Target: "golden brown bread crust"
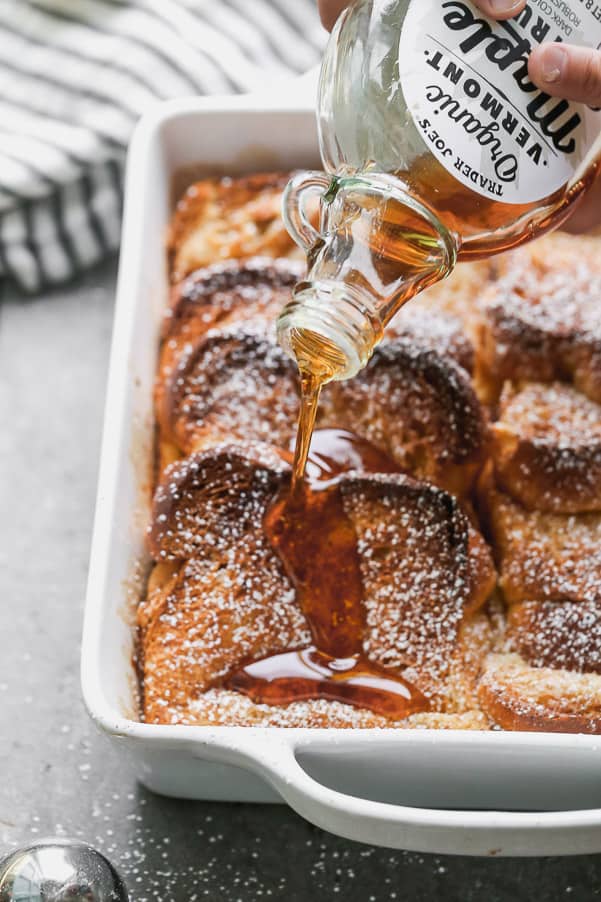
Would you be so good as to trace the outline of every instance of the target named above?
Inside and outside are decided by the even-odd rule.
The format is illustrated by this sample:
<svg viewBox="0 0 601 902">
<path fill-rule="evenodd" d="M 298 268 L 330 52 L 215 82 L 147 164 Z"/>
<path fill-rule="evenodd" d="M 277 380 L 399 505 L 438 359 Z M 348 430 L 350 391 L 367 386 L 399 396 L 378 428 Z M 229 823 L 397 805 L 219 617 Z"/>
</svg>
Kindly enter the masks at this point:
<svg viewBox="0 0 601 902">
<path fill-rule="evenodd" d="M 601 674 L 601 602 L 593 600 L 578 602 L 525 602 L 511 606 L 508 613 L 507 628 L 504 640 L 504 650 L 519 654 L 531 667 L 559 669 L 580 673 L 592 673 Z"/>
<path fill-rule="evenodd" d="M 169 305 L 165 313 L 162 329 L 162 339 L 176 339 L 179 346 L 229 319 L 233 319 L 237 322 L 260 315 L 275 318 L 280 309 L 290 300 L 291 290 L 302 276 L 304 269 L 300 263 L 289 260 L 277 259 L 273 260 L 259 256 L 244 261 L 230 260 L 197 269 L 172 288 Z"/>
<path fill-rule="evenodd" d="M 150 540 L 155 559 L 163 562 L 150 583 L 148 598 L 138 614 L 142 635 L 145 719 L 153 723 L 188 722 L 196 705 L 196 718 L 209 717 L 198 697 L 212 687 L 218 688 L 229 673 L 247 661 L 310 644 L 308 628 L 280 562 L 264 534 L 263 521 L 267 508 L 290 475 L 290 469 L 266 445 L 232 445 L 197 454 L 170 468 L 156 494 Z M 445 492 L 400 475 L 348 476 L 341 481 L 344 508 L 356 529 L 365 593 L 366 627 L 363 647 L 372 660 L 401 675 L 406 674 L 428 696 L 435 711 L 450 714 L 473 715 L 476 677 L 491 640 L 488 619 L 480 613 L 493 573 L 490 558 L 485 562 L 472 528 L 455 500 Z M 331 714 L 336 724 L 375 726 L 382 720 L 367 712 L 353 713 L 334 703 Z M 313 713 L 323 721 L 329 709 L 319 704 Z M 312 705 L 302 708 L 308 718 Z"/>
<path fill-rule="evenodd" d="M 393 319 L 387 328 L 383 340 L 384 344 L 399 339 L 410 341 L 417 348 L 435 351 L 445 360 L 452 359 L 470 374 L 474 371 L 475 352 L 474 347 L 467 335 L 460 319 L 456 316 L 446 312 L 430 310 L 417 305 L 407 304 Z"/>
<path fill-rule="evenodd" d="M 279 201 L 287 175 L 199 182 L 180 203 L 169 240 L 174 279 L 190 274 L 174 287 L 165 325 L 156 398 L 161 428 L 160 465 L 189 453 L 168 470 L 156 497 L 150 544 L 157 561 L 139 617 L 145 673 L 145 717 L 149 722 L 281 726 L 487 729 L 492 721 L 506 728 L 601 732 L 601 496 L 600 427 L 596 406 L 577 391 L 601 403 L 601 241 L 552 237 L 487 264 L 465 266 L 400 312 L 370 366 L 354 384 L 330 386 L 324 394 L 319 426 L 357 431 L 387 452 L 403 468 L 460 496 L 468 510 L 470 488 L 489 449 L 497 472 L 488 466 L 479 491 L 482 511 L 488 521 L 509 607 L 504 631 L 485 605 L 497 581 L 487 545 L 453 499 L 438 490 L 402 476 L 346 477 L 343 490 L 346 509 L 359 536 L 367 618 L 365 650 L 416 684 L 431 700 L 434 710 L 393 723 L 368 711 L 323 700 L 268 707 L 221 687 L 224 677 L 243 662 L 308 644 L 310 635 L 292 588 L 263 531 L 264 512 L 289 478 L 289 466 L 269 444 L 287 448 L 294 431 L 299 399 L 293 369 L 276 347 L 271 323 L 303 271 L 302 261 L 241 259 L 259 253 L 269 257 L 296 254 L 279 218 Z M 495 404 L 504 389 L 490 445 L 486 419 L 468 380 L 470 373 L 479 397 Z"/>
<path fill-rule="evenodd" d="M 507 256 L 499 266 L 501 278 L 491 286 L 483 302 L 484 314 L 479 330 L 478 343 L 483 369 L 491 380 L 490 393 L 498 395 L 505 380 L 548 382 L 556 380 L 570 381 L 593 401 L 601 402 L 601 242 L 598 238 L 576 239 L 567 236 L 554 236 Z"/>
<path fill-rule="evenodd" d="M 479 497 L 482 513 L 486 521 L 494 549 L 500 574 L 500 584 L 508 603 L 533 600 L 566 601 L 582 601 L 601 600 L 601 512 L 567 515 L 528 511 L 497 488 L 491 466 L 487 465 L 479 483 Z"/>
<path fill-rule="evenodd" d="M 198 270 L 173 289 L 170 304 L 163 321 L 162 341 L 155 391 L 155 404 L 162 440 L 179 447 L 175 428 L 173 394 L 178 392 L 179 367 L 185 368 L 202 355 L 203 342 L 208 332 L 216 328 L 227 328 L 230 324 L 240 326 L 259 321 L 264 324 L 269 320 L 269 334 L 273 333 L 272 323 L 280 310 L 290 299 L 292 288 L 300 276 L 303 269 L 297 264 L 284 260 L 271 261 L 264 258 L 256 258 L 245 262 L 231 261 Z M 184 440 L 181 450 L 189 452 L 191 448 L 188 441 Z"/>
<path fill-rule="evenodd" d="M 397 338 L 377 348 L 368 366 L 351 381 L 331 384 L 323 392 L 319 423 L 355 431 L 383 450 L 405 471 L 442 487 L 463 497 L 469 490 L 485 456 L 488 434 L 485 416 L 466 372 L 450 358 L 446 358 L 436 351 L 421 348 L 408 339 Z"/>
<path fill-rule="evenodd" d="M 363 650 L 380 666 L 393 669 L 414 684 L 441 710 L 457 711 L 456 700 L 447 698 L 449 672 L 465 621 L 483 602 L 482 585 L 488 590 L 493 569 L 489 558 L 487 572 L 483 571 L 479 557 L 476 572 L 471 557 L 470 526 L 457 501 L 445 492 L 402 476 L 375 475 L 361 478 L 346 477 L 341 484 L 344 507 L 357 533 L 367 626 Z"/>
<path fill-rule="evenodd" d="M 190 456 L 168 467 L 154 495 L 151 522 L 148 532 L 150 550 L 156 561 L 186 560 L 192 557 L 211 556 L 214 549 L 235 543 L 250 532 L 263 532 L 263 518 L 268 504 L 290 477 L 290 467 L 270 445 L 248 442 L 243 444 L 226 444 Z"/>
<path fill-rule="evenodd" d="M 176 206 L 168 237 L 168 250 L 172 281 L 177 282 L 196 269 L 229 258 L 244 259 L 260 255 L 276 258 L 292 256 L 302 260 L 302 256 L 288 234 L 281 219 L 281 206 L 282 194 L 291 173 L 265 173 L 236 178 L 209 178 L 191 185 Z"/>
<path fill-rule="evenodd" d="M 568 385 L 557 383 L 546 385 L 532 382 L 518 387 L 508 383 L 501 398 L 499 418 L 491 427 L 491 449 L 497 484 L 528 509 L 560 513 L 577 513 L 601 510 L 601 407 Z"/>
<path fill-rule="evenodd" d="M 307 646 L 311 639 L 305 619 L 295 601 L 294 593 L 279 560 L 260 530 L 245 536 L 244 543 L 223 545 L 210 556 L 190 559 L 182 565 L 175 581 L 162 593 L 160 605 L 155 603 L 154 616 L 147 619 L 143 639 L 144 695 L 145 717 L 148 722 L 169 723 L 172 719 L 172 709 L 187 705 L 190 700 L 223 680 L 244 661 L 255 660 L 293 648 Z"/>
<path fill-rule="evenodd" d="M 177 363 L 157 391 L 157 411 L 163 433 L 186 454 L 207 446 L 226 441 L 268 441 L 282 449 L 289 447 L 294 437 L 299 408 L 298 380 L 296 367 L 279 346 L 275 338 L 273 321 L 261 319 L 228 328 L 211 330 L 187 345 L 178 358 Z"/>
<path fill-rule="evenodd" d="M 188 281 L 188 288 L 180 292 L 168 320 L 155 393 L 157 416 L 163 437 L 185 454 L 227 440 L 268 441 L 282 449 L 289 449 L 294 438 L 299 408 L 297 369 L 278 346 L 272 318 L 287 298 L 295 269 L 266 266 L 264 261 L 252 261 L 241 266 L 195 273 Z M 421 343 L 412 337 L 389 338 L 384 346 L 377 349 L 368 367 L 353 381 L 326 386 L 318 414 L 318 428 L 348 428 L 387 452 L 400 468 L 466 497 L 485 455 L 488 425 L 467 373 L 443 348 L 427 348 L 423 321 Z M 458 349 L 467 348 L 453 339 Z"/>
<path fill-rule="evenodd" d="M 517 654 L 488 655 L 478 689 L 480 706 L 493 722 L 508 730 L 601 734 L 601 678 L 595 674 L 578 674 L 569 671 L 531 667 Z"/>
</svg>

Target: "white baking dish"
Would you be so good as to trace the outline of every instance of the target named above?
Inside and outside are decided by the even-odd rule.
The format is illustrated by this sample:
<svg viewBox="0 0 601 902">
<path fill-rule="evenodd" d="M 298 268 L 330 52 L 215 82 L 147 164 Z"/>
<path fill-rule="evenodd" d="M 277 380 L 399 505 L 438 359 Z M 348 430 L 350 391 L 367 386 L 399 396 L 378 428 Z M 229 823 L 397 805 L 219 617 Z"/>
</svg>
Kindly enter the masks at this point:
<svg viewBox="0 0 601 902">
<path fill-rule="evenodd" d="M 163 105 L 140 124 L 130 150 L 126 195 L 126 210 L 96 519 L 86 608 L 82 658 L 83 693 L 91 716 L 136 762 L 141 782 L 156 792 L 188 798 L 256 802 L 285 800 L 304 817 L 323 828 L 352 839 L 395 848 L 474 855 L 554 855 L 601 852 L 601 737 L 532 734 L 405 731 L 333 731 L 151 726 L 135 722 L 135 677 L 132 665 L 133 634 L 131 613 L 137 591 L 136 573 L 143 574 L 147 561 L 143 538 L 149 504 L 149 478 L 153 430 L 151 392 L 155 371 L 159 324 L 167 293 L 164 245 L 174 172 L 199 163 L 205 172 L 232 172 L 319 165 L 312 104 L 295 97 L 291 88 L 285 101 L 255 97 L 187 101 Z"/>
</svg>

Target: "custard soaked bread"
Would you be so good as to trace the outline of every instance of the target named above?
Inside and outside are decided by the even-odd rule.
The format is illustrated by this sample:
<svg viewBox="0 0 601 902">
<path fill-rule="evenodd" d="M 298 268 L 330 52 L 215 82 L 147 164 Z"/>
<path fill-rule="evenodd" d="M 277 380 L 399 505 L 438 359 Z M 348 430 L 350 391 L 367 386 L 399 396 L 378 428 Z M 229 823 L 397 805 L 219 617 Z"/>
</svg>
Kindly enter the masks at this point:
<svg viewBox="0 0 601 902">
<path fill-rule="evenodd" d="M 177 288 L 167 313 L 155 395 L 157 415 L 162 438 L 184 454 L 230 439 L 265 441 L 288 451 L 295 435 L 299 404 L 297 369 L 276 343 L 274 320 L 299 276 L 299 268 L 289 262 L 255 260 L 198 270 Z M 415 325 L 405 324 L 376 351 L 369 365 L 354 381 L 326 386 L 318 415 L 318 427 L 353 430 L 386 452 L 399 467 L 463 496 L 469 491 L 484 457 L 487 435 L 486 420 L 466 370 L 471 361 L 471 347 L 455 325 L 441 319 L 438 330 L 430 328 L 435 318 L 431 313 L 427 319 L 417 315 Z"/>
<path fill-rule="evenodd" d="M 490 395 L 498 395 L 505 380 L 549 382 L 557 380 L 570 382 L 592 400 L 601 404 L 601 238 L 576 238 L 565 235 L 554 235 L 500 259 L 497 268 L 499 278 L 489 289 L 482 302 L 484 314 L 481 319 L 478 342 L 482 368 L 490 381 Z"/>
<path fill-rule="evenodd" d="M 492 425 L 491 455 L 494 461 L 497 482 L 509 494 L 528 509 L 561 513 L 578 513 L 601 510 L 601 406 L 566 384 L 555 382 L 550 384 L 530 383 L 519 385 L 507 383 L 501 397 L 498 420 Z"/>
<path fill-rule="evenodd" d="M 480 500 L 483 517 L 495 551 L 500 577 L 500 585 L 508 603 L 538 599 L 543 600 L 601 601 L 601 511 L 578 514 L 560 514 L 526 510 L 496 486 L 492 469 L 489 464 L 480 484 Z"/>
<path fill-rule="evenodd" d="M 290 469 L 268 445 L 240 444 L 203 451 L 170 468 L 155 498 L 150 544 L 160 569 L 139 612 L 143 651 L 145 719 L 157 723 L 206 721 L 212 708 L 200 699 L 204 691 L 222 688 L 227 677 L 246 662 L 311 645 L 310 627 L 296 601 L 294 588 L 263 531 L 266 511 L 290 476 Z M 350 475 L 340 483 L 344 509 L 355 529 L 364 588 L 365 616 L 361 641 L 366 655 L 385 671 L 407 678 L 427 699 L 426 714 L 444 724 L 443 715 L 460 715 L 465 723 L 482 721 L 475 709 L 475 681 L 491 639 L 488 619 L 481 612 L 494 582 L 494 571 L 486 548 L 451 495 L 401 475 Z M 384 725 L 384 720 L 333 702 L 330 713 L 321 699 L 298 706 L 306 725 Z M 291 712 L 273 710 L 272 717 L 290 724 Z"/>
<path fill-rule="evenodd" d="M 498 489 L 490 466 L 481 481 L 481 501 L 497 558 L 501 584 L 508 607 L 506 629 L 497 644 L 497 653 L 487 657 L 479 684 L 478 695 L 481 709 L 495 722 L 506 729 L 596 733 L 601 731 L 601 513 L 561 514 L 526 510 Z"/>
<path fill-rule="evenodd" d="M 482 709 L 494 723 L 508 730 L 583 733 L 601 733 L 601 677 L 595 674 L 552 668 L 531 667 L 517 654 L 495 654 L 488 657 L 479 686 L 479 700 Z"/>
<path fill-rule="evenodd" d="M 160 474 L 148 539 L 155 564 L 138 613 L 144 720 L 154 723 L 304 727 L 503 729 L 601 732 L 601 246 L 599 239 L 548 238 L 491 262 L 460 266 L 450 279 L 410 302 L 394 320 L 367 368 L 352 382 L 330 384 L 323 393 L 311 467 L 322 472 L 317 510 L 335 521 L 324 532 L 326 545 L 313 548 L 301 535 L 301 573 L 283 553 L 291 454 L 299 403 L 296 371 L 275 343 L 274 320 L 304 271 L 278 217 L 284 175 L 198 182 L 178 206 L 170 236 L 173 289 L 164 324 L 156 391 Z M 337 621 L 339 610 L 324 609 L 335 637 L 353 623 L 359 640 L 352 661 L 326 659 L 316 640 L 316 612 L 306 605 L 303 585 L 321 567 L 346 604 L 347 577 L 355 566 L 361 589 L 360 617 Z M 355 688 L 370 684 L 396 687 L 397 712 L 387 714 Z M 307 694 L 308 673 L 316 684 Z M 354 555 L 340 554 L 349 542 Z"/>
<path fill-rule="evenodd" d="M 290 177 L 289 173 L 266 173 L 246 177 L 205 179 L 190 186 L 178 203 L 172 220 L 168 240 L 169 257 L 173 282 L 177 282 L 196 269 L 231 258 L 243 259 L 262 255 L 275 258 L 291 256 L 303 260 L 302 255 L 288 234 L 281 219 L 282 193 Z"/>
</svg>

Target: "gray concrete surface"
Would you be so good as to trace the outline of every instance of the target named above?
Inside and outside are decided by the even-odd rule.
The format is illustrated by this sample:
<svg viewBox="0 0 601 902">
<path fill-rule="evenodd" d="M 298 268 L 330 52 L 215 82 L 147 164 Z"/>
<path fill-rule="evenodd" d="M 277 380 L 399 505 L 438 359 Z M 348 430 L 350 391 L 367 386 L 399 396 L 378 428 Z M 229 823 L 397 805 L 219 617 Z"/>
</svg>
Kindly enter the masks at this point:
<svg viewBox="0 0 601 902">
<path fill-rule="evenodd" d="M 28 301 L 5 292 L 0 325 L 0 854 L 33 838 L 62 833 L 83 838 L 103 850 L 121 868 L 135 902 L 229 902 L 274 899 L 301 902 L 343 899 L 353 902 L 561 902 L 587 902 L 601 897 L 601 857 L 522 861 L 482 861 L 397 853 L 358 846 L 320 832 L 283 807 L 183 803 L 152 796 L 140 787 L 103 738 L 90 726 L 80 700 L 78 666 L 81 619 L 92 519 L 116 267 L 111 261 L 68 288 Z"/>
</svg>

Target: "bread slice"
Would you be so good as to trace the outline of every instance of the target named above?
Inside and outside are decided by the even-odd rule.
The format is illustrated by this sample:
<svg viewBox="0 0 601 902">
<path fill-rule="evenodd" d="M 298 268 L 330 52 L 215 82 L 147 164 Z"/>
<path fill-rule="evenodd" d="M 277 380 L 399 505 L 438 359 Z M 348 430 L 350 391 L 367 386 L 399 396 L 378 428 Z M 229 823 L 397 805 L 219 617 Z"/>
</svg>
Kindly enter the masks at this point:
<svg viewBox="0 0 601 902">
<path fill-rule="evenodd" d="M 499 393 L 506 380 L 547 382 L 567 380 L 592 400 L 601 403 L 601 241 L 597 238 L 586 239 L 554 236 L 508 256 L 500 265 L 498 281 L 492 285 L 484 301 L 484 314 L 477 341 L 484 368 L 492 382 L 491 393 Z"/>
<path fill-rule="evenodd" d="M 243 259 L 261 255 L 275 258 L 290 256 L 303 260 L 303 254 L 295 245 L 285 229 L 281 216 L 282 195 L 290 174 L 273 172 L 236 178 L 210 178 L 192 184 L 179 201 L 172 218 L 168 239 L 168 248 L 172 281 L 177 282 L 196 269 L 230 258 Z"/>
<path fill-rule="evenodd" d="M 156 391 L 157 416 L 163 433 L 186 454 L 198 449 L 228 441 L 252 440 L 269 442 L 286 450 L 294 440 L 299 407 L 298 373 L 295 365 L 277 344 L 273 321 L 260 318 L 241 325 L 212 330 L 186 345 L 172 370 L 164 376 Z"/>
<path fill-rule="evenodd" d="M 208 362 L 211 346 L 227 373 L 232 371 L 233 337 L 228 343 L 231 352 L 228 363 L 224 340 L 220 351 L 217 347 L 218 339 L 208 340 L 207 333 L 217 328 L 224 329 L 236 325 L 242 329 L 248 326 L 258 342 L 262 333 L 269 338 L 270 349 L 273 343 L 275 317 L 291 298 L 291 290 L 300 277 L 303 268 L 291 261 L 256 258 L 245 262 L 231 261 L 198 270 L 173 289 L 169 310 L 165 315 L 158 373 L 155 388 L 155 406 L 160 427 L 161 458 L 159 473 L 165 468 L 161 464 L 177 459 L 173 449 L 186 452 L 203 443 L 205 433 L 211 424 L 202 424 L 203 414 L 219 408 L 225 414 L 225 406 L 230 402 L 232 415 L 241 414 L 238 398 L 209 398 L 201 390 L 199 398 L 193 384 L 196 375 L 202 379 L 203 361 Z M 256 353 L 249 347 L 247 388 L 255 377 L 260 379 L 261 349 Z M 209 383 L 222 388 L 228 385 L 228 379 L 219 379 L 220 372 L 204 374 Z M 238 387 L 243 380 L 243 350 L 241 346 L 234 367 L 238 373 Z M 192 395 L 194 399 L 186 417 L 181 418 L 178 405 Z M 293 371 L 277 348 L 269 353 L 272 360 L 277 357 L 286 372 Z M 235 431 L 229 435 L 218 430 L 211 443 L 240 437 Z M 270 394 L 269 386 L 259 387 L 259 395 Z M 256 438 L 264 438 L 259 421 Z M 296 388 L 290 396 L 297 405 Z M 287 397 L 281 400 L 285 407 L 291 400 Z M 268 419 L 268 411 L 264 409 L 262 420 Z M 282 441 L 289 442 L 290 436 L 287 432 Z"/>
<path fill-rule="evenodd" d="M 601 407 L 564 383 L 528 383 L 518 386 L 508 383 L 501 398 L 499 418 L 492 426 L 491 452 L 495 467 L 496 480 L 500 487 L 528 509 L 561 513 L 576 513 L 601 510 Z"/>
<path fill-rule="evenodd" d="M 498 489 L 495 483 L 491 466 L 487 465 L 478 486 L 481 509 L 489 530 L 500 573 L 500 584 L 508 603 L 533 600 L 550 601 L 601 601 L 601 512 L 572 515 L 547 513 L 527 510 Z"/>
<path fill-rule="evenodd" d="M 455 730 L 487 730 L 491 725 L 486 715 L 476 709 L 460 714 L 447 714 L 436 712 L 426 712 L 412 715 L 402 721 L 391 721 L 368 710 L 356 708 L 339 702 L 322 699 L 315 699 L 283 705 L 256 704 L 248 697 L 223 689 L 211 689 L 195 698 L 189 700 L 187 705 L 171 708 L 174 723 L 201 726 L 241 726 L 289 728 L 372 729 L 432 729 Z"/>
<path fill-rule="evenodd" d="M 210 715 L 201 694 L 222 688 L 227 675 L 249 661 L 310 645 L 311 635 L 283 566 L 264 535 L 264 514 L 290 476 L 289 469 L 267 446 L 232 445 L 198 454 L 172 466 L 156 493 L 150 537 L 151 551 L 160 565 L 140 614 L 145 716 L 150 723 L 199 722 Z M 362 646 L 372 661 L 409 680 L 429 699 L 433 713 L 473 716 L 476 677 L 491 640 L 490 626 L 482 607 L 494 578 L 492 564 L 483 562 L 481 546 L 456 501 L 445 492 L 400 475 L 359 477 L 350 474 L 341 481 L 342 504 L 357 533 L 359 558 L 364 587 L 365 625 Z M 379 725 L 371 712 L 354 713 L 348 724 Z M 333 703 L 332 720 L 338 724 L 345 713 Z M 259 715 L 244 702 L 239 704 L 252 718 Z M 321 701 L 316 710 L 328 710 Z"/>
<path fill-rule="evenodd" d="M 143 661 L 145 718 L 149 723 L 173 723 L 173 711 L 185 706 L 201 692 L 220 682 L 243 662 L 259 659 L 291 649 L 308 646 L 312 640 L 305 619 L 295 602 L 294 592 L 276 555 L 260 532 L 246 534 L 243 541 L 228 543 L 210 556 L 193 558 L 183 563 L 176 579 L 162 595 L 160 605 L 155 602 L 154 616 L 148 619 L 143 634 Z"/>
<path fill-rule="evenodd" d="M 162 339 L 179 348 L 217 325 L 223 325 L 232 320 L 239 322 L 259 315 L 274 318 L 291 299 L 292 289 L 301 278 L 304 270 L 302 265 L 295 261 L 283 259 L 271 260 L 264 257 L 256 257 L 243 261 L 229 260 L 198 269 L 172 288 L 169 305 L 165 313 L 162 326 Z"/>
<path fill-rule="evenodd" d="M 601 734 L 601 677 L 596 674 L 579 674 L 564 670 L 531 667 L 517 654 L 494 654 L 487 657 L 478 689 L 478 696 L 482 710 L 497 724 L 504 729 L 511 730 Z"/>
<path fill-rule="evenodd" d="M 182 561 L 195 557 L 219 559 L 249 534 L 262 534 L 265 509 L 290 478 L 290 467 L 270 445 L 246 442 L 242 444 L 226 444 L 189 456 L 168 468 L 154 495 L 151 521 L 148 531 L 149 548 L 156 561 Z"/>
<path fill-rule="evenodd" d="M 192 304 L 197 315 L 190 315 L 184 332 L 184 313 L 174 319 L 173 330 L 163 346 L 162 365 L 154 393 L 161 436 L 185 454 L 226 441 L 265 441 L 287 451 L 293 446 L 299 409 L 299 381 L 296 366 L 277 345 L 274 325 L 269 316 L 270 298 L 279 294 L 265 270 L 261 270 L 262 285 L 256 297 L 255 286 L 240 307 L 231 306 L 232 290 L 220 291 L 221 301 L 211 301 L 223 314 L 207 332 L 204 305 Z M 354 379 L 325 387 L 318 413 L 317 428 L 349 430 L 383 450 L 401 470 L 431 481 L 458 495 L 467 496 L 485 455 L 488 434 L 485 415 L 465 370 L 455 360 L 434 349 L 427 350 L 412 338 L 396 338 L 376 350 L 369 366 Z"/>
<path fill-rule="evenodd" d="M 457 710 L 458 698 L 448 698 L 449 682 L 455 654 L 462 660 L 468 649 L 482 640 L 478 630 L 464 632 L 468 620 L 482 606 L 494 586 L 494 571 L 489 555 L 484 568 L 480 556 L 481 548 L 471 538 L 471 527 L 455 500 L 445 492 L 400 476 L 372 476 L 359 478 L 348 477 L 342 484 L 344 506 L 357 534 L 363 580 L 367 630 L 364 641 L 364 650 L 377 664 L 400 673 L 431 699 L 439 710 Z M 483 643 L 488 651 L 490 638 L 486 636 Z M 457 696 L 466 694 L 457 690 Z"/>
<path fill-rule="evenodd" d="M 459 496 L 464 496 L 470 489 L 485 456 L 488 438 L 486 417 L 465 370 L 451 358 L 421 347 L 411 339 L 399 338 L 377 348 L 369 365 L 352 380 L 327 386 L 322 395 L 319 423 L 354 431 L 388 454 L 402 470 L 442 487 Z"/>
<path fill-rule="evenodd" d="M 508 613 L 507 628 L 503 642 L 505 651 L 517 653 L 533 667 L 559 669 L 580 673 L 601 673 L 601 602 L 595 600 L 578 602 L 545 601 L 541 602 L 525 602 L 511 606 Z"/>
<path fill-rule="evenodd" d="M 398 339 L 410 340 L 416 347 L 437 352 L 441 357 L 454 360 L 470 374 L 474 371 L 474 347 L 467 335 L 460 319 L 455 315 L 422 307 L 418 304 L 409 304 L 396 315 L 387 328 L 383 339 L 384 343 Z"/>
</svg>

